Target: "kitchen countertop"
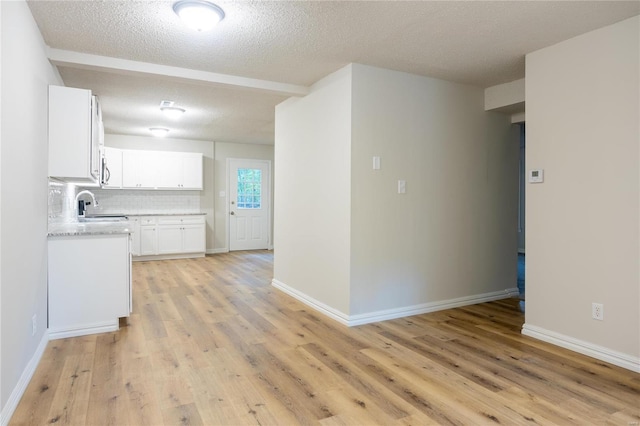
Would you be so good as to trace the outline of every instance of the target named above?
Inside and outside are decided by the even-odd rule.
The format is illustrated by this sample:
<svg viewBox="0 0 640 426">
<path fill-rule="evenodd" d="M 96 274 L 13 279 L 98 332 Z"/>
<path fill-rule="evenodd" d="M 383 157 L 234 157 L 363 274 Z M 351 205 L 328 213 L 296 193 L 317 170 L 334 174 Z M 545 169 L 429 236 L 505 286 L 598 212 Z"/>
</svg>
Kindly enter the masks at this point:
<svg viewBox="0 0 640 426">
<path fill-rule="evenodd" d="M 89 223 L 83 222 L 50 223 L 48 229 L 48 237 L 69 236 L 101 235 L 116 234 L 127 234 L 131 233 L 130 223 L 127 221 L 123 221 L 119 222 L 93 222 Z"/>
<path fill-rule="evenodd" d="M 206 213 L 197 212 L 185 213 L 178 212 L 174 213 L 156 213 L 150 212 L 148 213 L 130 213 L 132 214 L 125 213 L 122 215 L 129 216 L 180 216 L 201 215 L 206 215 Z"/>
</svg>

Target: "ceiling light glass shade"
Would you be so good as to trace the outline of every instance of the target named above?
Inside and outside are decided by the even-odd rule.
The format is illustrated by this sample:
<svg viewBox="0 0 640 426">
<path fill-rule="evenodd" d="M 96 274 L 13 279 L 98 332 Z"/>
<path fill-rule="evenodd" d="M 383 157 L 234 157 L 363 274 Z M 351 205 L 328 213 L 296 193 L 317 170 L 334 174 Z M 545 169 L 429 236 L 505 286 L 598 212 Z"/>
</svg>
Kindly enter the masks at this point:
<svg viewBox="0 0 640 426">
<path fill-rule="evenodd" d="M 164 128 L 151 128 L 149 129 L 153 136 L 158 137 L 164 137 L 168 134 L 169 130 L 170 129 Z"/>
<path fill-rule="evenodd" d="M 218 6 L 205 0 L 184 0 L 176 2 L 173 6 L 173 10 L 182 20 L 187 26 L 198 31 L 207 31 L 211 29 L 225 17 L 225 12 Z"/>
<path fill-rule="evenodd" d="M 169 118 L 174 119 L 180 118 L 185 111 L 185 109 L 177 107 L 171 107 L 173 106 L 169 107 L 162 107 L 160 108 L 163 113 Z"/>
</svg>

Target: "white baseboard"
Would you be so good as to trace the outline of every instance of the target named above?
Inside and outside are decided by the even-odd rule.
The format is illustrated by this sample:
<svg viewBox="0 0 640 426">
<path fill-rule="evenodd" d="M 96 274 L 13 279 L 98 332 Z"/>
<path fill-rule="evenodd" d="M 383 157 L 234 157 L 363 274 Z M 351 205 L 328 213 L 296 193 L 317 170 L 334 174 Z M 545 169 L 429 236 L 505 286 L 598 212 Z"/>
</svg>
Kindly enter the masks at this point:
<svg viewBox="0 0 640 426">
<path fill-rule="evenodd" d="M 363 314 L 353 315 L 349 317 L 349 326 L 353 326 L 405 317 L 427 313 L 448 309 L 492 301 L 518 296 L 519 293 L 517 288 L 510 288 L 504 290 L 439 301 L 403 307 L 372 312 Z"/>
<path fill-rule="evenodd" d="M 164 260 L 185 259 L 196 258 L 200 258 L 205 257 L 205 252 L 199 252 L 197 253 L 185 253 L 177 254 L 155 255 L 133 256 L 131 260 L 135 262 L 140 261 Z"/>
<path fill-rule="evenodd" d="M 33 356 L 25 368 L 20 378 L 8 399 L 0 414 L 0 425 L 4 426 L 8 425 L 10 420 L 16 409 L 30 381 L 34 374 L 47 345 L 49 338 L 48 331 L 45 332 Z"/>
<path fill-rule="evenodd" d="M 517 288 L 511 288 L 500 291 L 434 302 L 366 313 L 351 316 L 337 310 L 273 278 L 272 285 L 277 288 L 316 310 L 337 321 L 349 327 L 410 316 L 463 306 L 475 304 L 517 296 L 519 294 Z"/>
<path fill-rule="evenodd" d="M 226 248 L 215 248 L 213 249 L 207 250 L 207 254 L 215 254 L 228 253 L 230 249 Z"/>
<path fill-rule="evenodd" d="M 111 332 L 119 330 L 119 320 L 117 319 L 114 321 L 109 321 L 84 325 L 81 327 L 72 327 L 61 329 L 49 329 L 49 339 L 52 340 L 100 333 Z"/>
<path fill-rule="evenodd" d="M 271 285 L 286 293 L 303 303 L 331 318 L 345 325 L 350 326 L 348 315 L 312 298 L 305 294 L 279 281 L 274 278 Z"/>
<path fill-rule="evenodd" d="M 622 353 L 597 345 L 532 325 L 524 324 L 522 328 L 522 334 L 540 340 L 604 361 L 632 371 L 640 373 L 640 357 L 636 357 Z"/>
</svg>

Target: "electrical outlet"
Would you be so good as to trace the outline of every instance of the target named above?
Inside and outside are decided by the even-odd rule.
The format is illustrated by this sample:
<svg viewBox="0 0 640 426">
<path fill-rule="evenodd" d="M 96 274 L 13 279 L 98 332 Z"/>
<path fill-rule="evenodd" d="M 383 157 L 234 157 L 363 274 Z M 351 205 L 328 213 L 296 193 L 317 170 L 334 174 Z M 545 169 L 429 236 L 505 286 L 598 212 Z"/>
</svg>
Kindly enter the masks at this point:
<svg viewBox="0 0 640 426">
<path fill-rule="evenodd" d="M 37 316 L 35 313 L 32 318 L 32 336 L 35 336 L 37 331 Z"/>
<path fill-rule="evenodd" d="M 603 304 L 597 303 L 592 303 L 592 318 L 598 320 L 602 321 L 604 316 L 604 311 Z"/>
</svg>

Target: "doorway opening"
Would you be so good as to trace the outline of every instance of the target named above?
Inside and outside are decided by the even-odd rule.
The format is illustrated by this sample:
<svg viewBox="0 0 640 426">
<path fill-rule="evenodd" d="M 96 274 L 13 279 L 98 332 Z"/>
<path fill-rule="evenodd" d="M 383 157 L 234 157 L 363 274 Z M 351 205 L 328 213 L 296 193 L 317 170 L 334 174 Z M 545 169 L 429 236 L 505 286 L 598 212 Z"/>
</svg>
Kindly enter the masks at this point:
<svg viewBox="0 0 640 426">
<path fill-rule="evenodd" d="M 526 164 L 525 157 L 526 153 L 525 130 L 525 123 L 520 123 L 519 153 L 519 167 L 518 224 L 518 246 L 517 281 L 517 286 L 519 293 L 521 311 L 524 312 L 525 308 L 525 212 L 526 190 Z"/>
</svg>

